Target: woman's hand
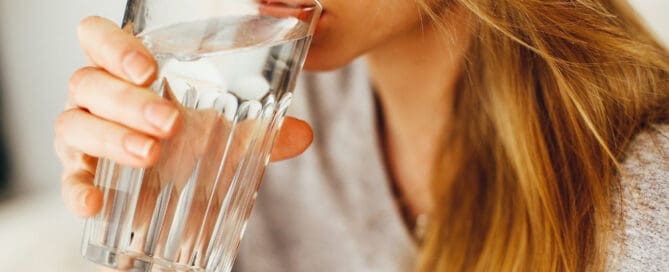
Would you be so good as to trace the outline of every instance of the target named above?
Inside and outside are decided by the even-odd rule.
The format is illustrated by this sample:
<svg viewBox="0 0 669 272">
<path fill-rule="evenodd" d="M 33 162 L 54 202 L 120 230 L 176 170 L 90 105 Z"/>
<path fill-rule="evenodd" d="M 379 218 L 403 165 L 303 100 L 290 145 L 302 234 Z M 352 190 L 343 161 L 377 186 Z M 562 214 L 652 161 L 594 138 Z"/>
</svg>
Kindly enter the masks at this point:
<svg viewBox="0 0 669 272">
<path fill-rule="evenodd" d="M 81 46 L 91 65 L 80 69 L 74 73 L 69 82 L 69 95 L 66 109 L 58 118 L 55 125 L 55 150 L 64 167 L 62 175 L 62 193 L 67 206 L 78 215 L 85 217 L 93 216 L 100 210 L 102 202 L 102 193 L 93 186 L 93 179 L 98 156 L 108 158 L 120 164 L 135 167 L 148 167 L 154 165 L 160 156 L 161 140 L 170 138 L 178 133 L 184 112 L 178 105 L 163 98 L 146 88 L 155 80 L 158 67 L 148 49 L 139 40 L 110 21 L 99 17 L 88 17 L 81 22 L 78 29 L 78 34 Z M 313 136 L 310 126 L 305 122 L 289 117 L 284 121 L 283 126 L 271 155 L 272 161 L 284 160 L 301 154 L 311 143 Z"/>
</svg>

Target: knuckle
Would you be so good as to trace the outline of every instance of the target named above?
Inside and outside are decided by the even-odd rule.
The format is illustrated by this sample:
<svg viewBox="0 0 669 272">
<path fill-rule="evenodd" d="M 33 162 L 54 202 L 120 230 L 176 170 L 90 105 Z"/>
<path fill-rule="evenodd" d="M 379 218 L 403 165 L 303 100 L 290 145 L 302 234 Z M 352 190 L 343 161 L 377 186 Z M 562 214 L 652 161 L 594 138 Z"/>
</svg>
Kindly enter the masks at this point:
<svg viewBox="0 0 669 272">
<path fill-rule="evenodd" d="M 89 16 L 84 18 L 80 21 L 78 25 L 77 32 L 80 38 L 84 36 L 87 30 L 92 27 L 99 22 L 102 18 L 99 16 Z"/>
<path fill-rule="evenodd" d="M 69 117 L 69 110 L 67 110 L 58 115 L 58 116 L 55 121 L 54 130 L 56 136 L 56 140 L 59 140 L 62 136 L 62 132 L 66 129 Z"/>
<path fill-rule="evenodd" d="M 109 93 L 109 101 L 110 105 L 118 105 L 115 107 L 125 108 L 126 112 L 132 112 L 137 115 L 141 116 L 144 105 L 151 103 L 156 103 L 160 101 L 160 97 L 154 93 L 147 89 L 142 88 L 126 82 L 116 82 L 119 84 L 114 84 L 113 88 Z M 127 120 L 117 120 L 126 125 L 132 124 L 134 120 L 129 119 Z M 132 103 L 128 102 L 131 99 Z"/>
<path fill-rule="evenodd" d="M 56 134 L 53 140 L 53 147 L 55 152 L 59 159 L 63 160 L 66 156 L 67 150 L 67 146 L 64 142 L 61 135 L 60 134 Z"/>
<path fill-rule="evenodd" d="M 116 107 L 125 107 L 129 111 L 142 111 L 137 105 L 142 105 L 148 102 L 149 97 L 141 93 L 141 89 L 131 84 L 123 81 L 120 85 L 119 83 L 114 90 L 110 92 L 109 102 L 114 105 L 119 105 Z M 128 103 L 129 98 L 135 102 L 131 103 Z M 123 120 L 124 124 L 131 120 Z"/>
<path fill-rule="evenodd" d="M 123 135 L 127 134 L 125 128 L 113 126 L 106 126 L 103 130 L 98 133 L 97 142 L 96 144 L 101 152 L 102 157 L 116 157 L 120 155 L 125 153 L 125 148 L 123 144 Z"/>
<path fill-rule="evenodd" d="M 65 132 L 70 130 L 71 123 L 74 116 L 76 114 L 81 110 L 77 108 L 69 109 L 63 112 L 57 117 L 55 121 L 54 128 L 56 139 L 60 142 L 66 143 Z"/>
<path fill-rule="evenodd" d="M 63 164 L 65 160 L 64 147 L 62 141 L 56 136 L 53 141 L 53 148 L 55 152 L 57 157 L 61 163 L 62 164 Z"/>
<path fill-rule="evenodd" d="M 125 100 L 126 102 L 128 97 L 133 97 L 134 94 L 136 94 L 136 88 L 132 85 L 125 82 L 124 81 L 122 85 L 117 87 L 118 88 L 115 96 L 114 97 L 114 102 L 121 103 Z"/>
<path fill-rule="evenodd" d="M 71 76 L 68 82 L 68 95 L 70 99 L 75 98 L 82 81 L 85 76 L 87 71 L 85 68 L 81 68 L 74 72 Z"/>
<path fill-rule="evenodd" d="M 71 101 L 77 103 L 79 102 L 80 94 L 84 85 L 87 82 L 85 81 L 93 75 L 91 74 L 97 70 L 92 67 L 83 67 L 74 72 L 70 78 L 68 84 L 68 95 Z"/>
</svg>

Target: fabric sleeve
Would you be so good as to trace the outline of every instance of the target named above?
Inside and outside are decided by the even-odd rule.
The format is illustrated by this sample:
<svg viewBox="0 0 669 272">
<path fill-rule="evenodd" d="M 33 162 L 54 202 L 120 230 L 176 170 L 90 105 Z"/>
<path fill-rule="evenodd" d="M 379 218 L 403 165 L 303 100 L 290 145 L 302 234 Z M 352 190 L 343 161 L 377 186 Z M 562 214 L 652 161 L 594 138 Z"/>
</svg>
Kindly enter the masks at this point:
<svg viewBox="0 0 669 272">
<path fill-rule="evenodd" d="M 655 126 L 650 130 L 638 135 L 631 144 L 622 165 L 622 207 L 622 226 L 623 230 L 614 235 L 615 242 L 613 252 L 609 262 L 609 271 L 669 271 L 669 125 Z"/>
</svg>

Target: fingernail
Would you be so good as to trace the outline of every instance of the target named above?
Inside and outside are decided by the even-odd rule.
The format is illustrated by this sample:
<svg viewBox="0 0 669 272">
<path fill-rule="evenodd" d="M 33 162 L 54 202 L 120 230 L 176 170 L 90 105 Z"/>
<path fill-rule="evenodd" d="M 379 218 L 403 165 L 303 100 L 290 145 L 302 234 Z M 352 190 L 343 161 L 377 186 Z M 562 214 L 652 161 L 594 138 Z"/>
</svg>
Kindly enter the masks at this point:
<svg viewBox="0 0 669 272">
<path fill-rule="evenodd" d="M 142 136 L 133 134 L 129 134 L 124 138 L 123 143 L 126 150 L 130 153 L 136 156 L 144 158 L 148 157 L 150 152 L 154 145 L 155 141 Z"/>
<path fill-rule="evenodd" d="M 124 58 L 123 63 L 123 68 L 126 74 L 133 82 L 137 84 L 141 84 L 145 83 L 148 79 L 154 72 L 155 68 L 150 58 L 143 54 L 136 51 L 129 54 Z"/>
<path fill-rule="evenodd" d="M 151 124 L 166 133 L 170 131 L 174 126 L 179 114 L 178 110 L 172 106 L 165 103 L 153 103 L 147 105 L 144 112 L 146 120 Z"/>
</svg>

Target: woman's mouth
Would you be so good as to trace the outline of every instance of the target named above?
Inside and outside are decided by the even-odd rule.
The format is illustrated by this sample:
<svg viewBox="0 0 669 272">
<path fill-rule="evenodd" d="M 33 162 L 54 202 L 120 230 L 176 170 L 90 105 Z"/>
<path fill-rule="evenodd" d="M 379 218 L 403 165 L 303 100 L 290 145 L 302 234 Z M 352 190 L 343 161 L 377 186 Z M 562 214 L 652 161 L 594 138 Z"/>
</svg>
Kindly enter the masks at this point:
<svg viewBox="0 0 669 272">
<path fill-rule="evenodd" d="M 279 18 L 292 17 L 296 18 L 305 22 L 310 19 L 310 16 L 313 11 L 311 8 L 315 6 L 316 2 L 312 0 L 256 0 L 260 4 L 259 9 L 260 14 Z M 316 33 L 322 26 L 323 18 L 326 14 L 324 9 L 323 9 L 316 28 Z"/>
<path fill-rule="evenodd" d="M 259 1 L 261 5 L 274 6 L 284 7 L 295 8 L 305 8 L 310 7 L 315 5 L 315 1 L 311 0 L 259 0 Z"/>
</svg>

